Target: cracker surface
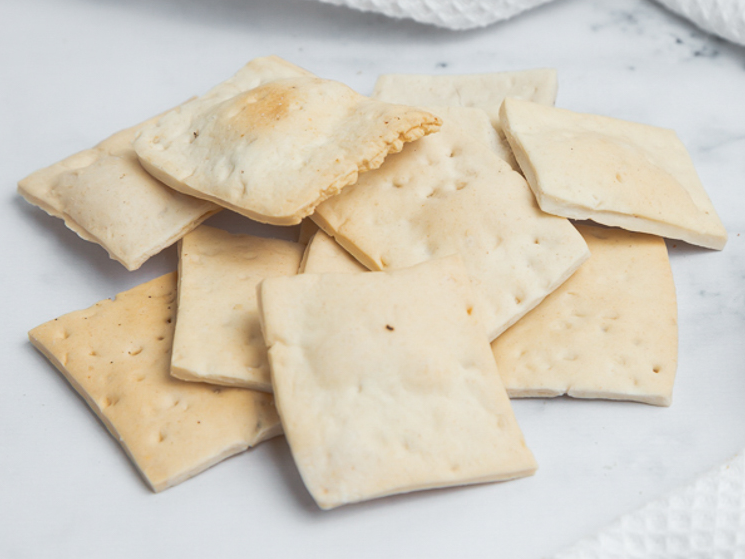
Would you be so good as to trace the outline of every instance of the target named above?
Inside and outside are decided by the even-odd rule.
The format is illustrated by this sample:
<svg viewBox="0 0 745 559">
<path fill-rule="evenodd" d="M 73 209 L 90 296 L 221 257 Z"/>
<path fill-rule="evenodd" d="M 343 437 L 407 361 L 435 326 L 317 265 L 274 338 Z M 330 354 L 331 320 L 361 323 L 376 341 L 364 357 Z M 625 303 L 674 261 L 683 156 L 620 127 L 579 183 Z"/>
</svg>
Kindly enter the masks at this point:
<svg viewBox="0 0 745 559">
<path fill-rule="evenodd" d="M 457 119 L 443 116 L 443 130 L 406 147 L 401 153 L 390 157 L 384 166 L 361 176 L 359 182 L 320 205 L 312 216 L 318 225 L 369 269 L 378 270 L 408 267 L 431 259 L 457 253 L 461 254 L 471 276 L 490 339 L 494 339 L 570 276 L 589 255 L 586 245 L 570 221 L 541 212 L 524 178 L 481 142 L 459 127 Z M 458 108 L 449 108 L 446 115 L 457 114 Z"/>
<path fill-rule="evenodd" d="M 561 286 L 532 311 L 492 343 L 497 365 L 510 397 L 551 397 L 566 394 L 573 397 L 629 400 L 664 406 L 670 406 L 677 362 L 677 310 L 674 284 L 665 243 L 660 237 L 614 229 L 579 225 L 579 229 L 589 246 L 592 256 Z"/>
<path fill-rule="evenodd" d="M 322 230 L 318 230 L 311 239 L 306 248 L 300 268 L 300 273 L 355 273 L 368 270 L 345 250 L 331 237 Z"/>
<path fill-rule="evenodd" d="M 171 364 L 171 374 L 176 378 L 271 392 L 270 372 L 257 309 L 256 285 L 266 277 L 296 274 L 303 254 L 303 247 L 297 243 L 248 235 L 234 235 L 222 230 L 203 225 L 184 237 L 180 244 L 178 311 Z"/>
<path fill-rule="evenodd" d="M 29 202 L 40 207 L 50 215 L 63 219 L 67 227 L 84 239 L 101 245 L 113 259 L 117 260 L 129 270 L 136 270 L 148 259 L 173 243 L 221 208 L 212 203 L 176 192 L 154 178 L 142 168 L 131 144 L 141 129 L 154 123 L 158 116 L 143 123 L 116 133 L 93 148 L 73 155 L 51 166 L 35 172 L 19 182 L 18 191 Z"/>
<path fill-rule="evenodd" d="M 392 494 L 422 489 L 508 479 L 533 474 L 537 463 L 525 444 L 500 379 L 463 265 L 458 257 L 448 257 L 403 270 L 352 274 L 307 274 L 266 280 L 259 285 L 264 336 L 268 345 L 277 407 L 296 463 L 308 490 L 321 508 L 325 509 Z"/>
<path fill-rule="evenodd" d="M 727 233 L 699 179 L 690 157 L 675 133 L 671 130 L 596 115 L 582 114 L 509 98 L 503 105 L 501 114 L 506 134 L 522 170 L 535 194 L 541 208 L 546 212 L 575 219 L 589 219 L 602 224 L 683 240 L 692 244 L 714 249 L 722 249 L 727 242 Z"/>
<path fill-rule="evenodd" d="M 505 98 L 512 97 L 552 106 L 555 102 L 558 86 L 556 69 L 534 69 L 521 71 L 465 75 L 424 75 L 384 74 L 379 77 L 374 88 L 373 97 L 384 101 L 424 107 L 449 106 L 460 107 L 472 107 L 485 111 L 498 135 L 494 148 L 500 157 L 509 163 L 513 168 L 518 169 L 517 163 L 503 132 L 499 114 L 500 108 Z"/>
<path fill-rule="evenodd" d="M 177 284 L 176 273 L 171 273 L 119 294 L 114 300 L 106 299 L 87 309 L 70 313 L 29 331 L 29 337 L 34 346 L 49 359 L 86 401 L 127 453 L 150 487 L 157 492 L 184 481 L 222 460 L 282 432 L 271 395 L 235 388 L 224 388 L 176 380 L 169 374 L 176 305 Z"/>
<path fill-rule="evenodd" d="M 278 72 L 259 81 L 242 79 L 245 69 L 228 81 L 215 87 L 205 95 L 183 105 L 143 131 L 135 142 L 135 149 L 143 165 L 152 174 L 176 190 L 215 202 L 258 221 L 280 225 L 296 225 L 321 202 L 355 181 L 360 173 L 379 167 L 388 154 L 400 151 L 404 143 L 413 141 L 439 129 L 439 119 L 424 111 L 405 106 L 388 104 L 362 96 L 340 83 L 314 77 L 304 70 Z"/>
</svg>

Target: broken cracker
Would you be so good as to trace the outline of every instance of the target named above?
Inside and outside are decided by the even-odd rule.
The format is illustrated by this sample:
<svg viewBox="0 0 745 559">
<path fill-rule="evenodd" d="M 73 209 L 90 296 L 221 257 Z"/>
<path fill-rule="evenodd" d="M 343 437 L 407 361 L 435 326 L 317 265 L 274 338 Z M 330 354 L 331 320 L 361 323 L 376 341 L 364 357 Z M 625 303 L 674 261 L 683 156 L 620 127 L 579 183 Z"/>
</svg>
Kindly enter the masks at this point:
<svg viewBox="0 0 745 559">
<path fill-rule="evenodd" d="M 298 76 L 264 81 L 260 84 L 242 79 L 245 69 L 206 94 L 165 115 L 154 125 L 142 131 L 134 146 L 142 164 L 149 172 L 176 190 L 212 201 L 260 222 L 282 225 L 297 224 L 321 202 L 355 181 L 360 173 L 379 167 L 388 154 L 400 151 L 405 142 L 410 142 L 439 129 L 439 119 L 424 111 L 404 106 L 385 103 L 362 96 L 340 83 L 315 77 L 306 72 Z"/>
</svg>

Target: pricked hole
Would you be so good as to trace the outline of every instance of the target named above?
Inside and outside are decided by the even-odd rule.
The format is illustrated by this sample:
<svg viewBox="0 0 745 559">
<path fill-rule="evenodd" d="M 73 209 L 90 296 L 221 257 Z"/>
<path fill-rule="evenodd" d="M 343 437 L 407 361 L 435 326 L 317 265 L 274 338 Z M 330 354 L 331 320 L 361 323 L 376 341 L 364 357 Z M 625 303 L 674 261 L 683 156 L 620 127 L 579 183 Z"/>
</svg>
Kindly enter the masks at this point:
<svg viewBox="0 0 745 559">
<path fill-rule="evenodd" d="M 140 354 L 143 350 L 143 348 L 141 347 L 139 347 L 132 350 L 128 351 L 128 354 L 132 356 L 135 356 Z"/>
<path fill-rule="evenodd" d="M 388 267 L 389 263 L 385 258 L 381 257 L 380 260 L 381 268 L 385 268 Z"/>
<path fill-rule="evenodd" d="M 514 299 L 516 304 L 519 305 L 523 302 L 523 297 L 518 295 L 517 297 L 516 295 Z"/>
<path fill-rule="evenodd" d="M 656 366 L 651 370 L 655 373 L 659 373 L 661 372 L 661 368 L 660 366 Z"/>
<path fill-rule="evenodd" d="M 473 309 L 473 307 L 469 307 L 466 309 L 468 316 L 472 315 Z"/>
<path fill-rule="evenodd" d="M 145 380 L 145 375 L 140 375 L 135 378 L 136 382 L 141 382 Z"/>
<path fill-rule="evenodd" d="M 540 245 L 541 243 L 540 244 L 540 239 L 536 238 L 535 240 L 534 238 L 534 244 L 536 245 Z"/>
<path fill-rule="evenodd" d="M 454 148 L 450 151 L 449 157 L 452 158 L 460 155 L 461 151 L 461 150 Z"/>
<path fill-rule="evenodd" d="M 167 438 L 167 434 L 165 432 L 161 431 L 159 433 L 158 441 L 159 443 L 162 442 Z"/>
<path fill-rule="evenodd" d="M 162 341 L 166 338 L 162 336 L 158 336 L 156 339 L 158 340 L 156 341 Z"/>
<path fill-rule="evenodd" d="M 603 325 L 602 327 L 601 325 L 601 331 L 605 333 L 607 333 L 610 329 L 611 328 L 607 325 Z"/>
<path fill-rule="evenodd" d="M 89 356 L 96 356 L 98 355 L 96 351 L 95 350 L 91 350 L 89 353 Z"/>
<path fill-rule="evenodd" d="M 166 321 L 167 324 L 171 324 L 172 323 L 172 319 L 170 316 Z"/>
<path fill-rule="evenodd" d="M 180 404 L 180 400 L 179 399 L 175 399 L 172 405 L 174 407 L 178 406 Z"/>
<path fill-rule="evenodd" d="M 620 173 L 616 173 L 615 177 L 618 182 L 623 182 L 623 179 L 621 174 Z"/>
<path fill-rule="evenodd" d="M 456 183 L 456 190 L 461 190 L 467 187 L 469 182 L 461 180 Z"/>
</svg>

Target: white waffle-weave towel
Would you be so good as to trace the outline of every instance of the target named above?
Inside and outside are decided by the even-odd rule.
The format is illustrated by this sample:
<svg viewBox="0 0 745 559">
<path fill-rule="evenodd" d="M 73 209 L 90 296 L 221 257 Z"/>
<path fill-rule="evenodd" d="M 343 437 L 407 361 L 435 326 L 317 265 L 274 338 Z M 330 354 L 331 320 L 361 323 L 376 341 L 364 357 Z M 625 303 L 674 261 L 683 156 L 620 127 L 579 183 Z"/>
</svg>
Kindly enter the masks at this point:
<svg viewBox="0 0 745 559">
<path fill-rule="evenodd" d="M 732 459 L 665 497 L 650 503 L 637 511 L 627 514 L 594 536 L 582 540 L 570 548 L 556 555 L 555 559 L 745 559 L 745 450 Z"/>
<path fill-rule="evenodd" d="M 510 18 L 522 12 L 546 3 L 552 0 L 320 0 L 326 3 L 345 6 L 364 11 L 378 12 L 394 18 L 408 18 L 419 22 L 457 30 L 463 30 L 486 26 L 493 23 Z M 745 45 L 745 0 L 656 0 L 674 12 L 689 19 L 703 29 L 731 41 Z"/>
</svg>

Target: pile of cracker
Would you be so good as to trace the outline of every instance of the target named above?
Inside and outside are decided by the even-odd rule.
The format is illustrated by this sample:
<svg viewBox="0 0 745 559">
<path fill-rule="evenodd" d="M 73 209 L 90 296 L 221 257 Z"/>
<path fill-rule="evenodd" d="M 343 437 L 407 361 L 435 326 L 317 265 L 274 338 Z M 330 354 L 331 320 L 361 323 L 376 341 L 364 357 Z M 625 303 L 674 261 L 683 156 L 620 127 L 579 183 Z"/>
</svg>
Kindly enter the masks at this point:
<svg viewBox="0 0 745 559">
<path fill-rule="evenodd" d="M 263 440 L 284 433 L 302 478 L 318 506 L 325 509 L 400 492 L 517 478 L 535 473 L 537 465 L 513 414 L 509 398 L 568 396 L 670 405 L 677 358 L 677 308 L 665 237 L 713 249 L 723 249 L 727 235 L 680 140 L 669 130 L 555 108 L 556 71 L 540 70 L 467 76 L 381 75 L 372 97 L 363 97 L 342 84 L 320 78 L 277 57 L 257 58 L 209 92 L 25 178 L 18 185 L 21 194 L 131 270 L 178 241 L 179 270 L 31 330 L 29 339 L 67 378 L 124 448 L 153 491 L 166 489 Z M 299 242 L 234 234 L 200 224 L 223 207 L 263 223 L 287 226 L 302 223 Z"/>
</svg>

